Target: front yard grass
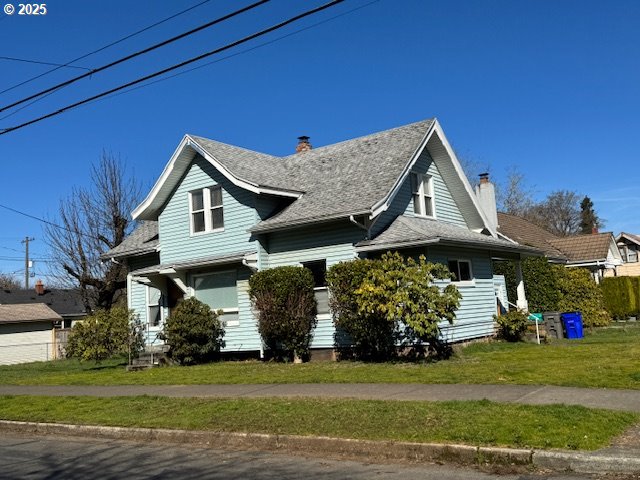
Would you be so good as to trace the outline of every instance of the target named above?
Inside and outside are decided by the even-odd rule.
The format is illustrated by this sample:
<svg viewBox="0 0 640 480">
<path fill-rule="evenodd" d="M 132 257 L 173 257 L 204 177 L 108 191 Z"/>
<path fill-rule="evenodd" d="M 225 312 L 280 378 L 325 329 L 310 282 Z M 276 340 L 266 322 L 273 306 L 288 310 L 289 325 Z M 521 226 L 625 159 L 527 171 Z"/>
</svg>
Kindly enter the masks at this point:
<svg viewBox="0 0 640 480">
<path fill-rule="evenodd" d="M 435 363 L 397 363 L 369 364 L 357 362 L 313 362 L 301 365 L 293 364 L 263 363 L 259 361 L 225 362 L 189 367 L 167 367 L 138 372 L 125 372 L 122 362 L 112 360 L 99 365 L 68 360 L 0 367 L 0 384 L 29 385 L 46 385 L 209 384 L 319 383 L 450 383 L 473 384 L 540 384 L 581 387 L 600 387 L 630 389 L 640 389 L 640 325 L 628 323 L 585 333 L 585 339 L 556 341 L 547 345 L 501 343 L 497 342 L 476 344 L 463 349 L 452 359 Z"/>
<path fill-rule="evenodd" d="M 488 401 L 442 402 L 369 401 L 355 400 L 283 399 L 185 399 L 147 396 L 104 398 L 90 397 L 66 397 L 0 396 L 0 418 L 9 420 L 137 427 L 206 430 L 224 432 L 242 432 L 336 437 L 357 439 L 449 443 L 459 443 L 477 446 L 498 446 L 527 448 L 596 449 L 609 444 L 610 440 L 640 420 L 639 414 L 560 405 L 538 406 L 493 403 Z"/>
</svg>

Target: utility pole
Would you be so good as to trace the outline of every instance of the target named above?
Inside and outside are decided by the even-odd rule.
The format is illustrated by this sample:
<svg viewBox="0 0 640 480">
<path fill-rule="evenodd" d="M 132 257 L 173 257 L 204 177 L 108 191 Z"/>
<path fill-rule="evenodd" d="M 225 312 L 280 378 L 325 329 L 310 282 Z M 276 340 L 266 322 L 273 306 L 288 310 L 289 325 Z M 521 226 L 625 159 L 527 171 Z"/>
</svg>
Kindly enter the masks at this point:
<svg viewBox="0 0 640 480">
<path fill-rule="evenodd" d="M 20 242 L 25 244 L 25 289 L 28 290 L 29 288 L 29 242 L 35 241 L 35 238 L 31 238 L 27 236 L 24 240 Z"/>
</svg>

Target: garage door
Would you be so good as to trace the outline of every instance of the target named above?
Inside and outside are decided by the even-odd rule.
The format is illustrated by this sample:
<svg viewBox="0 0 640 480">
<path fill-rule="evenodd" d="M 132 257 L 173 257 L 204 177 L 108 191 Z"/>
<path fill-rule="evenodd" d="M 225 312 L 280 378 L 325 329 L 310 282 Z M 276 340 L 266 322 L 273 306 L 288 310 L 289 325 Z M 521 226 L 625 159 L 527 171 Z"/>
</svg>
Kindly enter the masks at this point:
<svg viewBox="0 0 640 480">
<path fill-rule="evenodd" d="M 52 324 L 49 320 L 48 322 L 32 322 L 5 324 L 0 324 L 0 365 L 4 365 L 40 361 L 46 361 L 53 358 L 52 345 Z"/>
</svg>

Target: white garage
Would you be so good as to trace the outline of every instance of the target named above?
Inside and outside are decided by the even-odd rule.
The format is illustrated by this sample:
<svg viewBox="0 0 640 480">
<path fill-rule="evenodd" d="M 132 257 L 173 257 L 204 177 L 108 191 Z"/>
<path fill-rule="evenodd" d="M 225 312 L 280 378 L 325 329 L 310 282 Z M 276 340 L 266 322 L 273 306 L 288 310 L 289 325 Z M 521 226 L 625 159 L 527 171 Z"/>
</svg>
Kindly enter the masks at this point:
<svg viewBox="0 0 640 480">
<path fill-rule="evenodd" d="M 56 347 L 54 343 L 54 322 L 61 322 L 63 318 L 45 304 L 16 304 L 14 305 L 0 305 L 0 365 L 52 360 L 56 357 Z"/>
</svg>

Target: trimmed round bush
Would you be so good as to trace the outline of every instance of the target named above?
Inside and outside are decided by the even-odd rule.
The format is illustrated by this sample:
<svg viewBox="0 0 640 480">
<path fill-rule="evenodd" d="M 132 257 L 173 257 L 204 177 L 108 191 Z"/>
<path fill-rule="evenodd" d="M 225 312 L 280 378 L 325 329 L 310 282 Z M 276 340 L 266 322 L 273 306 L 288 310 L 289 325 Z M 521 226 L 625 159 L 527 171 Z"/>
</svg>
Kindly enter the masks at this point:
<svg viewBox="0 0 640 480">
<path fill-rule="evenodd" d="M 181 302 L 165 322 L 163 331 L 160 336 L 169 346 L 168 356 L 182 365 L 191 365 L 205 363 L 218 359 L 221 350 L 224 346 L 224 328 L 218 314 L 207 305 L 193 297 Z"/>
<path fill-rule="evenodd" d="M 296 360 L 302 360 L 308 358 L 313 329 L 316 325 L 317 304 L 314 293 L 314 281 L 312 273 L 306 268 L 295 266 L 283 266 L 256 272 L 249 280 L 249 292 L 254 307 L 258 313 L 258 329 L 264 343 L 274 356 L 278 358 L 288 358 L 292 357 Z"/>
</svg>

